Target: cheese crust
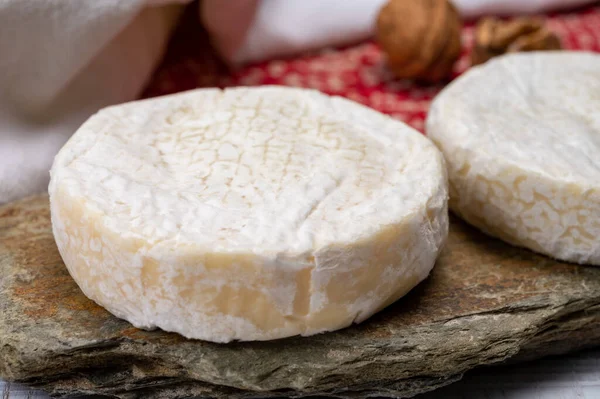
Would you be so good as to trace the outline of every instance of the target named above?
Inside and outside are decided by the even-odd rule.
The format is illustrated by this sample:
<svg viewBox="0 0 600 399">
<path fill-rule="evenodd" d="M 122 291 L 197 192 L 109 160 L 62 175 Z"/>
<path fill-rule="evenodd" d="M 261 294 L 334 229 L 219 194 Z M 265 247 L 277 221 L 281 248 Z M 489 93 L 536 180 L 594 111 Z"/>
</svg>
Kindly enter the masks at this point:
<svg viewBox="0 0 600 399">
<path fill-rule="evenodd" d="M 470 70 L 443 90 L 433 102 L 426 124 L 427 134 L 443 152 L 447 162 L 450 185 L 450 208 L 464 219 L 485 232 L 515 245 L 570 262 L 600 265 L 600 54 L 564 51 L 521 53 L 502 56 Z"/>
<path fill-rule="evenodd" d="M 74 280 L 88 297 L 138 328 L 171 330 L 187 337 L 219 342 L 235 340 L 264 340 L 336 330 L 364 320 L 404 295 L 428 275 L 448 234 L 447 179 L 442 155 L 428 139 L 406 125 L 352 101 L 303 89 L 269 86 L 256 88 L 202 89 L 105 108 L 90 118 L 60 151 L 53 164 L 49 189 L 53 230 L 60 253 Z"/>
</svg>

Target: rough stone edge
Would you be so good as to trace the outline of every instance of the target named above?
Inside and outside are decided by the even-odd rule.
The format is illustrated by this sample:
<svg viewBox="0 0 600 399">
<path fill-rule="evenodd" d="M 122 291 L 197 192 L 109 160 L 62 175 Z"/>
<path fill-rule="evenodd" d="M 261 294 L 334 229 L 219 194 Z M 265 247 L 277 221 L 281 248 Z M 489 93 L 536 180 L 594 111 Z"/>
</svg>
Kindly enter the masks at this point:
<svg viewBox="0 0 600 399">
<path fill-rule="evenodd" d="M 173 376 L 157 377 L 149 376 L 138 367 L 147 365 L 148 358 L 122 359 L 128 368 L 101 368 L 82 370 L 71 370 L 71 373 L 39 379 L 25 379 L 18 382 L 48 391 L 51 396 L 61 398 L 76 394 L 87 394 L 102 395 L 107 398 L 132 399 L 138 398 L 159 399 L 169 399 L 195 396 L 221 398 L 268 398 L 284 396 L 295 398 L 311 397 L 317 395 L 334 398 L 349 398 L 383 396 L 406 398 L 439 388 L 461 379 L 464 372 L 475 367 L 504 363 L 513 363 L 536 359 L 550 355 L 563 354 L 595 345 L 600 335 L 600 329 L 596 328 L 600 325 L 600 303 L 585 304 L 586 301 L 576 300 L 564 305 L 565 309 L 555 314 L 537 326 L 532 334 L 519 340 L 519 344 L 486 358 L 477 364 L 466 364 L 464 369 L 447 375 L 418 376 L 394 381 L 378 381 L 376 388 L 366 384 L 351 386 L 344 390 L 313 391 L 309 392 L 286 390 L 254 392 Z M 98 383 L 94 385 L 89 378 L 83 377 L 83 373 L 87 373 L 94 381 L 111 381 L 107 384 Z M 123 381 L 129 377 L 134 379 L 133 383 L 119 385 L 119 380 Z M 588 335 L 586 339 L 573 339 L 572 335 Z M 160 368 L 175 369 L 174 365 L 161 365 Z M 123 355 L 115 354 L 116 359 Z"/>
</svg>

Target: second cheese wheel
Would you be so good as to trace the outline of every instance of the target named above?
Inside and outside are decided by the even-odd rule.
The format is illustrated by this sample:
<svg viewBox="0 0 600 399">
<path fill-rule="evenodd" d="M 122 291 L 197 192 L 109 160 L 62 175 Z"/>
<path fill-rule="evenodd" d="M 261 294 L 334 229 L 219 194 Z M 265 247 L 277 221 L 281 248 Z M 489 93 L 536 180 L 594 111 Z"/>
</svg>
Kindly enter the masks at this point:
<svg viewBox="0 0 600 399">
<path fill-rule="evenodd" d="M 600 55 L 583 52 L 533 52 L 503 56 L 470 70 L 443 90 L 433 103 L 427 121 L 427 134 L 443 152 L 447 161 L 450 184 L 450 207 L 464 219 L 488 233 L 512 243 L 562 260 L 600 265 Z"/>
<path fill-rule="evenodd" d="M 365 319 L 402 296 L 428 275 L 446 238 L 448 229 L 446 173 L 441 153 L 427 138 L 400 122 L 351 101 L 308 90 L 277 87 L 221 89 L 204 89 L 106 108 L 91 117 L 59 152 L 52 168 L 49 188 L 53 231 L 61 255 L 75 281 L 89 298 L 138 327 L 175 331 L 187 337 L 220 342 L 235 340 L 263 340 L 335 330 Z"/>
</svg>

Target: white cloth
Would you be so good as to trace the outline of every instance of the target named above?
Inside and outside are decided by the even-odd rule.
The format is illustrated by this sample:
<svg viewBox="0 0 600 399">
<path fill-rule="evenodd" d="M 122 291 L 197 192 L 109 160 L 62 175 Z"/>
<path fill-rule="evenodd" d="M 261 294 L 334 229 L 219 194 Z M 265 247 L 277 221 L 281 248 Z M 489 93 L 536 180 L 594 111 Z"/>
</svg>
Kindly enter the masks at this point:
<svg viewBox="0 0 600 399">
<path fill-rule="evenodd" d="M 299 0 L 295 1 L 271 0 L 204 0 L 201 11 L 202 20 L 211 34 L 215 47 L 226 61 L 233 66 L 272 58 L 289 56 L 303 51 L 317 49 L 324 46 L 342 45 L 366 39 L 373 34 L 375 19 L 379 10 L 388 0 Z M 578 6 L 595 1 L 596 0 L 453 0 L 461 15 L 466 19 L 486 15 L 508 15 L 537 13 Z"/>
<path fill-rule="evenodd" d="M 0 204 L 46 190 L 49 177 L 48 172 L 55 154 L 82 122 L 101 107 L 134 99 L 138 96 L 159 59 L 182 6 L 174 3 L 185 3 L 190 0 L 0 0 L 0 187 Z M 203 0 L 201 16 L 222 56 L 233 65 L 275 57 L 287 56 L 322 47 L 350 43 L 365 39 L 372 34 L 375 17 L 384 0 Z M 454 0 L 464 16 L 471 17 L 483 14 L 512 14 L 522 12 L 537 12 L 587 3 L 592 0 Z"/>
<path fill-rule="evenodd" d="M 506 16 L 518 14 L 531 14 L 554 11 L 569 8 L 579 7 L 586 4 L 590 4 L 598 0 L 452 0 L 456 5 L 462 15 L 466 18 L 471 18 L 483 15 L 495 15 Z"/>
<path fill-rule="evenodd" d="M 34 193 L 45 191 L 49 177 L 48 171 L 55 154 L 79 125 L 91 114 L 103 106 L 134 99 L 140 92 L 160 58 L 170 31 L 175 24 L 180 5 L 163 5 L 170 0 L 76 0 L 0 0 L 0 121 L 0 204 Z"/>
</svg>

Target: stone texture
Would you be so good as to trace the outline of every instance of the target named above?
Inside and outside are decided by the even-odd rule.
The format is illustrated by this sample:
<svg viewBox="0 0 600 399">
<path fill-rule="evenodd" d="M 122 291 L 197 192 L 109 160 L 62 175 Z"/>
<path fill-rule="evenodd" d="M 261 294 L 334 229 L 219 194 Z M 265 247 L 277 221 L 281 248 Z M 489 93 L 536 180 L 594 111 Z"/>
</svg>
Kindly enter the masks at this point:
<svg viewBox="0 0 600 399">
<path fill-rule="evenodd" d="M 67 272 L 56 249 L 51 232 L 47 196 L 32 198 L 0 208 L 0 376 L 46 390 L 56 397 L 87 393 L 117 398 L 160 398 L 207 397 L 240 398 L 287 396 L 292 397 L 326 396 L 355 398 L 369 396 L 408 397 L 457 381 L 464 372 L 477 366 L 509 361 L 517 361 L 576 350 L 600 343 L 600 268 L 569 265 L 513 247 L 489 238 L 453 218 L 449 241 L 431 276 L 408 295 L 364 323 L 341 331 L 305 338 L 293 338 L 270 342 L 218 344 L 187 340 L 172 333 L 141 331 L 114 317 L 83 296 Z"/>
</svg>

